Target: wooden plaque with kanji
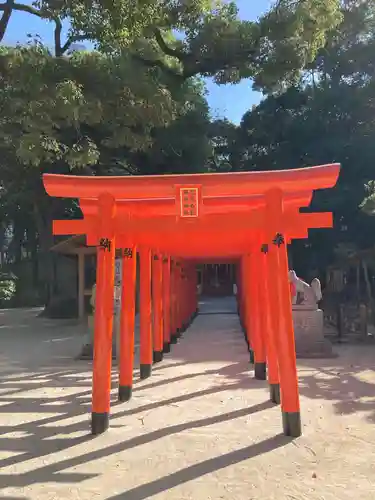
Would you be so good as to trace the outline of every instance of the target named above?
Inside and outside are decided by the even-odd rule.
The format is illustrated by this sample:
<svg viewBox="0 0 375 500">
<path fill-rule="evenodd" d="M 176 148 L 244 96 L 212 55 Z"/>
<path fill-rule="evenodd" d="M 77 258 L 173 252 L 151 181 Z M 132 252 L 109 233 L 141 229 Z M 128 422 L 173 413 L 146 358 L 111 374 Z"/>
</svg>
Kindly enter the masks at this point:
<svg viewBox="0 0 375 500">
<path fill-rule="evenodd" d="M 186 218 L 199 217 L 199 207 L 198 192 L 198 188 L 192 188 L 180 188 L 180 216 Z"/>
</svg>

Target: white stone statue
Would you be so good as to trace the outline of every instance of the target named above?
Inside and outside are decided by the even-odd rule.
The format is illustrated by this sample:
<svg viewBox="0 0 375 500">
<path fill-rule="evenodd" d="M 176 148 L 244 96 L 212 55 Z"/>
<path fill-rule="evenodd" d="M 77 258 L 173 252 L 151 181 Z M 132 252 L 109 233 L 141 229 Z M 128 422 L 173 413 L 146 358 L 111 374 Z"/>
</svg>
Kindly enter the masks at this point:
<svg viewBox="0 0 375 500">
<path fill-rule="evenodd" d="M 119 313 L 119 311 L 121 304 L 121 286 L 119 285 L 115 285 L 114 288 L 114 313 L 115 315 Z M 96 284 L 94 284 L 92 288 L 91 296 L 90 301 L 90 305 L 92 306 L 93 312 L 94 314 L 95 310 L 96 292 Z"/>
<path fill-rule="evenodd" d="M 83 359 L 92 359 L 93 351 L 94 327 L 95 304 L 96 300 L 96 284 L 94 284 L 92 288 L 90 300 L 90 304 L 92 308 L 92 313 L 88 317 L 88 331 L 85 336 L 84 339 L 82 351 L 80 357 Z M 114 285 L 114 312 L 113 335 L 113 353 L 116 354 L 116 345 L 119 345 L 119 324 L 120 320 L 121 300 L 121 285 Z"/>
<path fill-rule="evenodd" d="M 318 309 L 318 303 L 322 298 L 321 284 L 318 278 L 313 279 L 310 285 L 302 280 L 303 279 L 298 278 L 294 270 L 289 270 L 289 281 L 292 286 L 292 306 L 300 306 L 305 308 L 314 309 Z"/>
<path fill-rule="evenodd" d="M 324 336 L 324 330 L 323 311 L 319 308 L 318 303 L 322 298 L 322 293 L 320 281 L 316 278 L 313 279 L 310 285 L 297 277 L 295 271 L 289 270 L 289 281 L 291 286 L 292 306 L 295 340 L 296 353 L 298 358 L 309 358 L 313 357 L 320 358 L 329 358 L 334 356 L 332 349 L 332 345 Z"/>
<path fill-rule="evenodd" d="M 90 304 L 93 310 L 93 312 L 95 311 L 95 307 L 96 293 L 96 282 L 93 286 L 91 291 Z"/>
<path fill-rule="evenodd" d="M 114 306 L 113 312 L 114 316 L 113 329 L 113 354 L 117 353 L 116 348 L 119 344 L 120 318 L 121 312 L 121 283 L 122 263 L 121 259 L 116 259 L 115 265 L 114 294 Z M 92 313 L 88 315 L 88 330 L 84 337 L 83 345 L 80 357 L 82 359 L 92 359 L 93 353 L 94 323 L 96 296 L 96 282 L 93 286 L 91 291 L 90 304 L 92 308 Z"/>
</svg>

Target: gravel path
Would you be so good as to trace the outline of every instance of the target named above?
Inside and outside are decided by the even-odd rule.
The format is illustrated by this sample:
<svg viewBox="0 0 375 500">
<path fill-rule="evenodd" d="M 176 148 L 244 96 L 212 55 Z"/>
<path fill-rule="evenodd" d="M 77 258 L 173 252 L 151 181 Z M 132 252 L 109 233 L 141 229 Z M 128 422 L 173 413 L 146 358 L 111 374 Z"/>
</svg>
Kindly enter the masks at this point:
<svg viewBox="0 0 375 500">
<path fill-rule="evenodd" d="M 253 378 L 233 302 L 208 300 L 201 307 L 202 313 L 163 363 L 155 367 L 152 378 L 139 383 L 137 374 L 133 400 L 125 404 L 116 403 L 116 373 L 113 374 L 113 405 L 110 431 L 94 439 L 89 434 L 91 364 L 73 360 L 80 348 L 83 333 L 74 323 L 50 321 L 37 318 L 35 310 L 0 311 L 0 499 L 76 499 L 139 500 L 148 498 L 182 500 L 237 500 L 318 500 L 375 499 L 375 397 L 374 346 L 344 346 L 339 349 L 339 357 L 332 360 L 300 360 L 299 367 L 303 436 L 294 441 L 282 435 L 280 409 L 269 403 L 266 384 Z"/>
</svg>

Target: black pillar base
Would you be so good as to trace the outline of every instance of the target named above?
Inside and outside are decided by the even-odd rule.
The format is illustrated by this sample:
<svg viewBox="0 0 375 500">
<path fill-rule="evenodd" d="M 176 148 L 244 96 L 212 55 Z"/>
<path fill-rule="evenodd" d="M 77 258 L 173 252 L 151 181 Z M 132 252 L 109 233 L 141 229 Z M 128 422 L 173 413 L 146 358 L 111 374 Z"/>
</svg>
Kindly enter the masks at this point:
<svg viewBox="0 0 375 500">
<path fill-rule="evenodd" d="M 276 404 L 280 404 L 280 385 L 278 384 L 270 384 L 270 401 Z"/>
<path fill-rule="evenodd" d="M 109 425 L 109 413 L 99 413 L 94 412 L 92 413 L 91 426 L 91 431 L 93 435 L 98 435 L 103 433 L 108 429 Z"/>
<path fill-rule="evenodd" d="M 254 375 L 256 379 L 261 380 L 266 380 L 266 363 L 264 362 L 257 363 L 257 361 L 254 366 Z"/>
<path fill-rule="evenodd" d="M 140 377 L 142 380 L 146 379 L 150 377 L 152 372 L 152 365 L 148 364 L 141 364 L 140 367 Z"/>
<path fill-rule="evenodd" d="M 164 354 L 172 352 L 171 351 L 170 343 L 166 342 L 164 342 L 163 347 L 163 352 Z"/>
<path fill-rule="evenodd" d="M 287 436 L 294 437 L 298 437 L 302 435 L 301 423 L 300 412 L 286 412 L 282 411 L 283 432 Z"/>
<path fill-rule="evenodd" d="M 250 348 L 249 347 L 250 363 L 253 364 L 254 364 L 254 351 Z"/>
<path fill-rule="evenodd" d="M 178 335 L 176 334 L 172 334 L 171 337 L 171 344 L 177 344 L 178 340 Z"/>
<path fill-rule="evenodd" d="M 118 400 L 122 402 L 125 402 L 130 400 L 132 396 L 132 387 L 130 386 L 122 386 L 120 385 L 118 389 Z"/>
<path fill-rule="evenodd" d="M 158 363 L 162 361 L 163 359 L 163 351 L 154 351 L 153 354 L 153 363 Z"/>
</svg>

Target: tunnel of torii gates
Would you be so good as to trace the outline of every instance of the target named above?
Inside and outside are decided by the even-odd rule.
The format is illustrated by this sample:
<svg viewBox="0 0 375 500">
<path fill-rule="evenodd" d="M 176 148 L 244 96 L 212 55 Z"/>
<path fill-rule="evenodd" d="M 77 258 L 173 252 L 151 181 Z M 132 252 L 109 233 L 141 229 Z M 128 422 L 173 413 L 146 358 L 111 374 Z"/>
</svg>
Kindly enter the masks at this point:
<svg viewBox="0 0 375 500">
<path fill-rule="evenodd" d="M 50 197 L 79 198 L 83 219 L 54 221 L 54 235 L 86 235 L 87 245 L 97 247 L 97 264 L 91 430 L 94 435 L 104 432 L 109 424 L 112 350 L 114 269 L 116 249 L 121 249 L 122 263 L 122 289 L 120 333 L 119 380 L 119 401 L 131 399 L 133 380 L 136 271 L 136 256 L 138 252 L 140 263 L 140 376 L 143 380 L 151 375 L 152 364 L 163 360 L 163 355 L 190 324 L 198 312 L 196 263 L 204 261 L 236 262 L 238 309 L 256 378 L 265 380 L 267 375 L 270 388 L 270 399 L 277 404 L 281 402 L 283 429 L 285 434 L 293 437 L 301 435 L 301 424 L 291 299 L 288 272 L 287 244 L 296 238 L 308 238 L 308 229 L 333 227 L 332 213 L 306 213 L 299 210 L 309 206 L 314 190 L 335 187 L 340 171 L 339 163 L 293 170 L 237 173 L 117 177 L 92 177 L 45 174 L 43 178 L 45 188 Z"/>
</svg>

